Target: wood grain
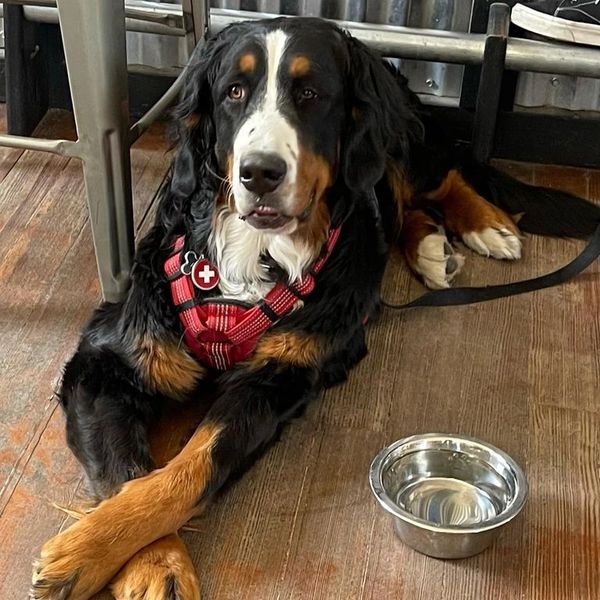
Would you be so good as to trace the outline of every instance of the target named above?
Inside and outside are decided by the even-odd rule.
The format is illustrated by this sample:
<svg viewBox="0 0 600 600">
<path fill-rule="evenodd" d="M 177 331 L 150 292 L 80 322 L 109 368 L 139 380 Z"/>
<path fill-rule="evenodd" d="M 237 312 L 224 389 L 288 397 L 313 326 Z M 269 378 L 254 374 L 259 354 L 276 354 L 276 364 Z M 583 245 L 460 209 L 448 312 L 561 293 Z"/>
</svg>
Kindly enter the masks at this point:
<svg viewBox="0 0 600 600">
<path fill-rule="evenodd" d="M 253 469 L 183 534 L 202 578 L 205 600 L 484 600 L 596 600 L 600 595 L 600 351 L 600 272 L 597 264 L 575 281 L 558 288 L 475 306 L 385 313 L 369 330 L 370 355 L 352 372 L 347 383 L 328 392 L 282 434 L 282 438 Z M 0 358 L 0 485 L 0 599 L 23 599 L 28 586 L 31 562 L 43 541 L 68 523 L 63 514 L 49 506 L 51 501 L 71 503 L 81 483 L 80 470 L 64 445 L 62 416 L 50 396 L 62 364 L 74 346 L 80 327 L 99 297 L 79 165 L 64 159 L 26 152 L 8 169 L 0 156 L 0 316 L 2 354 Z M 400 437 L 424 431 L 450 431 L 483 437 L 513 455 L 528 472 L 532 495 L 523 513 L 490 550 L 470 560 L 434 561 L 401 545 L 387 516 L 372 499 L 367 480 L 369 462 L 382 446 Z M 583 246 L 581 242 L 526 237 L 523 261 L 513 264 L 485 259 L 461 247 L 468 259 L 458 284 L 501 283 L 544 273 L 567 262 Z M 148 204 L 168 167 L 169 155 L 158 128 L 137 143 L 133 153 L 137 224 L 148 225 Z M 500 167 L 526 181 L 566 188 L 600 201 L 600 172 L 501 162 Z M 385 279 L 384 297 L 403 301 L 424 292 L 397 254 L 392 257 Z M 71 131 L 65 114 L 53 116 L 53 127 Z"/>
<path fill-rule="evenodd" d="M 81 483 L 81 471 L 65 445 L 63 417 L 52 395 L 60 376 L 61 366 L 75 347 L 80 329 L 99 300 L 95 261 L 88 223 L 81 167 L 78 161 L 27 150 L 10 169 L 4 169 L 0 156 L 0 215 L 0 320 L 2 352 L 0 359 L 0 381 L 3 391 L 0 401 L 0 514 L 0 599 L 24 598 L 31 575 L 31 563 L 43 542 L 65 525 L 67 518 L 51 503 L 70 504 Z M 156 190 L 165 175 L 169 162 L 168 148 L 162 141 L 163 126 L 152 127 L 132 150 L 132 170 L 134 182 L 134 211 L 137 224 L 149 225 L 142 218 L 147 214 Z M 38 130 L 42 136 L 75 138 L 71 115 L 63 111 L 50 111 Z"/>
</svg>

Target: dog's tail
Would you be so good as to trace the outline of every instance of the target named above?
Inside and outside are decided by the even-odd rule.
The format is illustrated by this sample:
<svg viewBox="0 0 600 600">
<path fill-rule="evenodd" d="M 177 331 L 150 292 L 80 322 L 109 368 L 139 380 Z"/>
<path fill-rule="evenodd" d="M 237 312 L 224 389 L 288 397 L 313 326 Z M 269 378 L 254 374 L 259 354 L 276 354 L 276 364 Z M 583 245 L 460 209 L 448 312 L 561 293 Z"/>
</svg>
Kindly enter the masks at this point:
<svg viewBox="0 0 600 600">
<path fill-rule="evenodd" d="M 461 169 L 463 177 L 479 194 L 508 213 L 516 217 L 520 229 L 529 233 L 559 237 L 585 238 L 591 235 L 600 223 L 600 207 L 583 199 L 566 192 L 538 186 L 528 185 L 490 166 L 471 163 L 464 163 Z"/>
</svg>

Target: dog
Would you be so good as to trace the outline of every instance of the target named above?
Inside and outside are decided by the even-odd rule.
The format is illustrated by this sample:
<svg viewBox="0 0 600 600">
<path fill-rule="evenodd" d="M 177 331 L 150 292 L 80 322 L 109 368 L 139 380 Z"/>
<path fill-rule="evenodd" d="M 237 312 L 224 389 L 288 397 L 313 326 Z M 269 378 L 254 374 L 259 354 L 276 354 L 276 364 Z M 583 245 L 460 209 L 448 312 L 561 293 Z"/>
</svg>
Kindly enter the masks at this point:
<svg viewBox="0 0 600 600">
<path fill-rule="evenodd" d="M 344 380 L 349 370 L 366 355 L 365 326 L 378 315 L 380 286 L 390 247 L 399 239 L 409 265 L 429 288 L 448 288 L 465 261 L 450 244 L 454 236 L 479 254 L 512 261 L 521 257 L 521 231 L 550 235 L 582 237 L 592 233 L 600 219 L 600 208 L 565 193 L 524 185 L 457 152 L 393 66 L 330 22 L 304 17 L 233 24 L 197 49 L 187 69 L 181 100 L 176 112 L 180 140 L 168 180 L 161 190 L 155 224 L 138 246 L 129 290 L 124 301 L 100 306 L 83 332 L 77 351 L 66 365 L 59 396 L 65 414 L 68 445 L 84 468 L 98 506 L 45 545 L 34 571 L 31 599 L 87 599 L 110 582 L 116 598 L 197 600 L 200 596 L 198 578 L 177 530 L 204 508 L 227 483 L 240 474 L 275 440 L 282 427 L 325 389 Z M 160 418 L 166 412 L 179 415 L 185 443 L 157 451 L 151 432 L 161 435 Z M 202 416 L 184 417 L 204 396 L 211 399 Z"/>
</svg>

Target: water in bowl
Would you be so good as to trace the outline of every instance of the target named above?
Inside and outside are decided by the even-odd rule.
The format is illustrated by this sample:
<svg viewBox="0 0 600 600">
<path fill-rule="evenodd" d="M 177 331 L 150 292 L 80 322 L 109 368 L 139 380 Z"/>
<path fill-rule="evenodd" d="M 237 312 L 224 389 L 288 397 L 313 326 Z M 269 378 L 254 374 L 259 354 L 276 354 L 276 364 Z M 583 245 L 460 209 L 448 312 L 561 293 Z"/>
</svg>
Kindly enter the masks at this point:
<svg viewBox="0 0 600 600">
<path fill-rule="evenodd" d="M 472 526 L 481 524 L 497 516 L 502 510 L 496 499 L 484 490 L 468 482 L 449 477 L 432 477 L 413 481 L 400 489 L 395 499 L 398 505 L 418 518 L 442 526 Z"/>
</svg>

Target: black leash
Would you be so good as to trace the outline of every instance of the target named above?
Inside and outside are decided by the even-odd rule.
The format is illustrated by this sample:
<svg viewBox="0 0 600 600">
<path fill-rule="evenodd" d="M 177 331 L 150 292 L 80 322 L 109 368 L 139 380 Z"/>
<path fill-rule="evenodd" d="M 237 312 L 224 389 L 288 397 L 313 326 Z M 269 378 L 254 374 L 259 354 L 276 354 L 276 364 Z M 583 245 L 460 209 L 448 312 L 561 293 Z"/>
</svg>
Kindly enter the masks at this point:
<svg viewBox="0 0 600 600">
<path fill-rule="evenodd" d="M 508 284 L 479 287 L 460 287 L 431 291 L 410 302 L 403 304 L 391 304 L 382 300 L 382 304 L 387 308 L 400 310 L 418 307 L 449 306 L 472 304 L 525 293 L 558 285 L 570 280 L 582 272 L 600 256 L 600 223 L 589 240 L 586 246 L 576 258 L 563 267 L 551 273 L 531 279 Z"/>
</svg>

